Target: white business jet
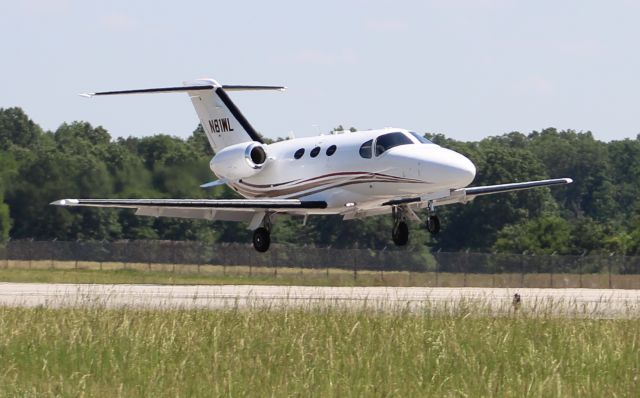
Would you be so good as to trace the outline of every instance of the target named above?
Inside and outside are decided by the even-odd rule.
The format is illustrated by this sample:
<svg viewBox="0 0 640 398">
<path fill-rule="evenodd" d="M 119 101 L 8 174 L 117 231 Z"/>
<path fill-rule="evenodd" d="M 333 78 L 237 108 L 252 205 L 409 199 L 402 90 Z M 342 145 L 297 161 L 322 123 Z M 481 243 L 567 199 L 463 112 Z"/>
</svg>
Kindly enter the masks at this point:
<svg viewBox="0 0 640 398">
<path fill-rule="evenodd" d="M 442 205 L 467 202 L 481 195 L 571 183 L 571 178 L 564 178 L 475 187 L 466 187 L 474 180 L 476 169 L 473 163 L 463 155 L 435 144 L 414 132 L 398 128 L 388 128 L 340 134 L 300 138 L 266 144 L 228 96 L 227 92 L 250 90 L 285 90 L 278 86 L 221 85 L 212 79 L 187 82 L 184 86 L 82 94 L 86 97 L 126 94 L 185 92 L 189 95 L 215 155 L 210 162 L 210 168 L 219 179 L 201 186 L 205 188 L 226 184 L 245 199 L 64 199 L 56 201 L 52 205 L 124 208 L 136 209 L 136 215 L 248 222 L 248 230 L 253 230 L 253 245 L 258 252 L 265 252 L 269 249 L 271 225 L 276 217 L 283 214 L 304 217 L 305 224 L 309 215 L 341 214 L 344 220 L 357 219 L 390 213 L 393 219 L 392 239 L 397 246 L 406 245 L 409 237 L 408 220 L 422 222 L 416 211 L 426 209 L 426 229 L 435 235 L 441 227 L 435 208 Z"/>
</svg>

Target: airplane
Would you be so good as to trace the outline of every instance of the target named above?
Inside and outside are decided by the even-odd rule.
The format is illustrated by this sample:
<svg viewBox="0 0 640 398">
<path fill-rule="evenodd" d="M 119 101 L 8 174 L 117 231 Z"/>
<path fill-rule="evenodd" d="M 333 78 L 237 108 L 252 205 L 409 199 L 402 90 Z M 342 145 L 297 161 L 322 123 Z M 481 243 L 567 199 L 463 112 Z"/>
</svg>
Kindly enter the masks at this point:
<svg viewBox="0 0 640 398">
<path fill-rule="evenodd" d="M 187 92 L 215 155 L 208 166 L 218 179 L 200 186 L 205 189 L 226 184 L 244 199 L 63 199 L 50 203 L 57 206 L 79 206 L 135 209 L 136 215 L 245 222 L 253 233 L 253 246 L 259 253 L 269 250 L 271 228 L 275 219 L 282 215 L 302 216 L 304 225 L 310 215 L 341 215 L 344 220 L 362 219 L 366 217 L 390 214 L 393 219 L 392 240 L 398 246 L 407 245 L 409 238 L 408 221 L 423 222 L 416 212 L 426 210 L 425 228 L 434 235 L 440 231 L 440 222 L 436 212 L 436 207 L 456 203 L 466 203 L 479 196 L 526 189 L 573 183 L 571 178 L 562 178 L 484 186 L 467 187 L 475 178 L 476 168 L 470 160 L 461 154 L 433 143 L 415 132 L 399 128 L 390 128 L 299 138 L 266 144 L 230 98 L 228 92 L 255 90 L 286 90 L 282 86 L 223 85 L 212 79 L 200 79 L 182 86 L 79 94 L 85 97 L 135 94 Z"/>
</svg>

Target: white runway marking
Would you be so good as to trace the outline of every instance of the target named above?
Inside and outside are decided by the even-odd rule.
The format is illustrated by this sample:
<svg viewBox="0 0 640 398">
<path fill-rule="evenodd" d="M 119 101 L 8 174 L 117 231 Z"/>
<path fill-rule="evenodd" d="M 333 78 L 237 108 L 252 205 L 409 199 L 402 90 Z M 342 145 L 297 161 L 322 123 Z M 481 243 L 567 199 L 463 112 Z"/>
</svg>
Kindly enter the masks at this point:
<svg viewBox="0 0 640 398">
<path fill-rule="evenodd" d="M 594 289 L 429 288 L 413 287 L 317 287 L 295 286 L 219 285 L 178 286 L 162 285 L 121 285 L 0 283 L 0 305 L 32 307 L 36 306 L 59 307 L 97 305 L 111 307 L 182 308 L 217 308 L 294 307 L 311 308 L 324 305 L 356 308 L 369 308 L 387 310 L 419 310 L 423 308 L 435 308 L 452 311 L 469 305 L 480 312 L 499 314 L 513 311 L 513 299 L 515 292 L 521 295 L 519 310 L 523 312 L 573 316 L 606 318 L 621 317 L 640 317 L 640 290 Z"/>
</svg>

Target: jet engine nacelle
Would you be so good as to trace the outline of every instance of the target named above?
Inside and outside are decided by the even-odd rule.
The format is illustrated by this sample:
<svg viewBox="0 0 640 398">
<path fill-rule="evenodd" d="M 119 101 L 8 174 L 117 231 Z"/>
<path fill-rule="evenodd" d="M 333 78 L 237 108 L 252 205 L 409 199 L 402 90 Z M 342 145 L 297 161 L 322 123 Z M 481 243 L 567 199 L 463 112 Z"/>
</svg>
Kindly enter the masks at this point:
<svg viewBox="0 0 640 398">
<path fill-rule="evenodd" d="M 263 145 L 257 142 L 246 142 L 226 147 L 217 153 L 210 161 L 210 169 L 220 178 L 225 178 L 229 180 L 236 180 L 253 176 L 261 171 L 267 159 L 267 155 Z"/>
</svg>

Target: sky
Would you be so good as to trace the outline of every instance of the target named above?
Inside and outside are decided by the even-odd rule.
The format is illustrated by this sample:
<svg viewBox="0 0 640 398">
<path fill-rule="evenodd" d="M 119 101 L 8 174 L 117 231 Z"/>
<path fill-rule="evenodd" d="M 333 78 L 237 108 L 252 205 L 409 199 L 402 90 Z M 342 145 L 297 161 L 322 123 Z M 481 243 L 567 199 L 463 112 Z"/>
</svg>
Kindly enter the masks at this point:
<svg viewBox="0 0 640 398">
<path fill-rule="evenodd" d="M 529 132 L 549 127 L 591 132 L 602 141 L 636 138 L 640 131 L 640 0 L 551 0 L 524 1 L 490 0 L 358 1 L 162 1 L 0 0 L 0 31 L 3 53 L 0 59 L 0 108 L 21 106 L 33 120 L 47 130 L 55 130 L 61 123 L 81 120 L 105 127 L 113 136 L 144 136 L 162 133 L 188 138 L 199 122 L 186 93 L 108 97 L 85 99 L 77 93 L 180 85 L 185 81 L 209 76 L 223 84 L 287 85 L 286 92 L 243 92 L 230 95 L 255 128 L 267 137 L 310 136 L 328 132 L 338 125 L 367 129 L 394 126 L 422 132 L 442 133 L 454 139 L 471 141 L 514 131 Z"/>
</svg>

